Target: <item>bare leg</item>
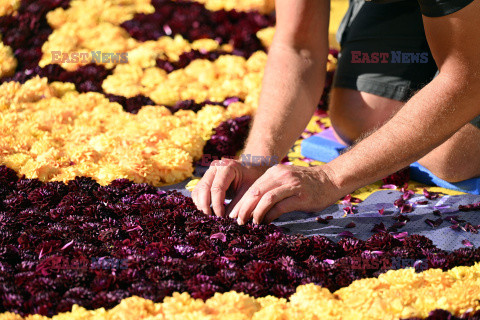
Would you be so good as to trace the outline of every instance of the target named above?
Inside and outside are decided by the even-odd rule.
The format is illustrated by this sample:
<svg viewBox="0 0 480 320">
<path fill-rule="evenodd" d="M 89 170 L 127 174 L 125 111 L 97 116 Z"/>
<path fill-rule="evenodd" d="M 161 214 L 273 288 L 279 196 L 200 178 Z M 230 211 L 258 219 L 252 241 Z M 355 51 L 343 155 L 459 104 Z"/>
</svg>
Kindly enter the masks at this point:
<svg viewBox="0 0 480 320">
<path fill-rule="evenodd" d="M 338 138 L 346 144 L 350 144 L 363 135 L 374 130 L 387 121 L 402 107 L 403 103 L 371 94 L 343 88 L 334 88 L 331 93 L 330 109 L 329 113 L 332 121 L 332 125 Z M 452 182 L 456 182 L 480 176 L 480 130 L 471 124 L 467 124 L 448 140 L 421 159 L 420 163 L 441 179 Z"/>
</svg>

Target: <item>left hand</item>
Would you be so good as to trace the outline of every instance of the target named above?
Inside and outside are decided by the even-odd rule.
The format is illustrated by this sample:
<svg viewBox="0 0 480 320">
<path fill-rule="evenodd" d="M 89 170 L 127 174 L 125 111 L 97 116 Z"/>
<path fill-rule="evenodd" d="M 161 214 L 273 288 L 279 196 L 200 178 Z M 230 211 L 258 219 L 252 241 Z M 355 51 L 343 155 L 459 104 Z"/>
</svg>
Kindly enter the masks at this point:
<svg viewBox="0 0 480 320">
<path fill-rule="evenodd" d="M 235 206 L 229 217 L 237 219 L 239 224 L 243 224 L 252 219 L 255 224 L 264 223 L 269 223 L 285 213 L 293 211 L 303 211 L 312 212 L 321 210 L 334 203 L 344 194 L 332 183 L 331 174 L 327 174 L 328 170 L 327 165 L 315 167 L 303 167 L 284 165 L 277 165 L 270 168 L 258 179 L 251 186 L 241 199 Z"/>
</svg>

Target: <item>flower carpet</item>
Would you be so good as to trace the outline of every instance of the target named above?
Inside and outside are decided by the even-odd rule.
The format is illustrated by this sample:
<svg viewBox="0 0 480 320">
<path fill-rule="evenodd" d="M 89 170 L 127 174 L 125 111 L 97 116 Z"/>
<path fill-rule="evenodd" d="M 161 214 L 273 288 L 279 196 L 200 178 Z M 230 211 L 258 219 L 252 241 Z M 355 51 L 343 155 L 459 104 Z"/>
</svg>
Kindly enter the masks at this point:
<svg viewBox="0 0 480 320">
<path fill-rule="evenodd" d="M 0 0 L 0 320 L 81 319 L 469 319 L 480 319 L 480 250 L 477 246 L 479 198 L 462 197 L 463 201 L 448 204 L 444 196 L 461 194 L 408 181 L 408 172 L 399 172 L 338 201 L 336 213 L 309 214 L 309 228 L 328 230 L 335 226 L 335 236 L 297 229 L 306 213 L 284 217 L 272 225 L 238 225 L 231 219 L 203 215 L 194 205 L 186 190 L 193 186 L 204 155 L 211 157 L 234 156 L 242 147 L 257 106 L 268 47 L 274 32 L 275 19 L 272 0 L 199 0 L 195 1 L 145 0 Z M 338 51 L 332 49 L 328 57 L 326 89 L 316 114 L 283 163 L 306 166 L 322 164 L 300 156 L 300 140 L 331 126 L 325 109 Z M 449 248 L 437 241 L 433 232 L 412 232 L 415 221 L 432 230 L 445 227 L 459 236 Z M 389 206 L 378 207 L 369 196 L 383 188 L 392 192 Z M 381 217 L 366 234 L 358 231 L 366 211 L 372 219 Z M 182 190 L 170 190 L 179 182 Z"/>
</svg>

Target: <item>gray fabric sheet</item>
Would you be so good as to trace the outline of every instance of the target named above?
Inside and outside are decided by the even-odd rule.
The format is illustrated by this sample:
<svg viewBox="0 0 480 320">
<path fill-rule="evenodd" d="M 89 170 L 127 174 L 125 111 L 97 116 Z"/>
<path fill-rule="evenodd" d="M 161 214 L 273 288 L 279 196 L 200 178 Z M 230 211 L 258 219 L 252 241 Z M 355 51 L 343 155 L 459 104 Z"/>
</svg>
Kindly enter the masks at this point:
<svg viewBox="0 0 480 320">
<path fill-rule="evenodd" d="M 339 233 L 347 230 L 353 233 L 359 239 L 366 240 L 373 234 L 372 229 L 374 225 L 382 222 L 388 228 L 397 221 L 392 218 L 400 212 L 392 203 L 402 195 L 400 191 L 384 190 L 374 193 L 358 206 L 355 214 L 344 217 L 343 205 L 333 205 L 319 213 L 290 212 L 275 220 L 274 224 L 283 228 L 289 234 L 302 234 L 307 236 L 320 235 L 328 237 L 335 241 L 340 240 Z M 449 227 L 453 224 L 445 220 L 440 226 L 433 228 L 425 223 L 425 219 L 435 220 L 440 217 L 433 215 L 433 210 L 441 211 L 441 217 L 456 216 L 465 221 L 474 225 L 480 225 L 480 211 L 464 212 L 458 212 L 458 206 L 473 203 L 480 201 L 480 196 L 474 195 L 462 195 L 460 196 L 444 196 L 438 199 L 428 201 L 428 205 L 415 205 L 414 211 L 406 214 L 411 220 L 397 232 L 408 232 L 408 234 L 419 234 L 430 238 L 437 247 L 449 251 L 466 247 L 461 241 L 467 239 L 476 247 L 480 246 L 480 234 L 454 230 Z M 189 197 L 190 193 L 185 187 L 188 181 L 162 188 L 166 190 L 176 190 Z M 319 217 L 333 216 L 332 220 L 325 224 L 318 223 L 315 218 Z M 412 203 L 419 200 L 427 200 L 421 195 L 416 194 L 408 201 Z M 355 222 L 356 226 L 348 229 L 344 227 L 351 222 Z M 380 215 L 378 211 L 384 207 L 384 215 Z"/>
</svg>

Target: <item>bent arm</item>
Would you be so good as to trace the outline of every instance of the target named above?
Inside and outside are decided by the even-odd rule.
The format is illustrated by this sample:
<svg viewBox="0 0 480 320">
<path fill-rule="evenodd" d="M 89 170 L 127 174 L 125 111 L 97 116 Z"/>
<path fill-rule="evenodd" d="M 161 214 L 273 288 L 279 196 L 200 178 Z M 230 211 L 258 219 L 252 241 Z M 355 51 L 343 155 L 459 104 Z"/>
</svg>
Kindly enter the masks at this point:
<svg viewBox="0 0 480 320">
<path fill-rule="evenodd" d="M 269 51 L 257 113 L 243 153 L 258 156 L 274 156 L 283 158 L 305 128 L 312 116 L 319 101 L 324 86 L 326 62 L 328 53 L 329 0 L 276 0 L 277 23 L 275 36 Z"/>
</svg>

